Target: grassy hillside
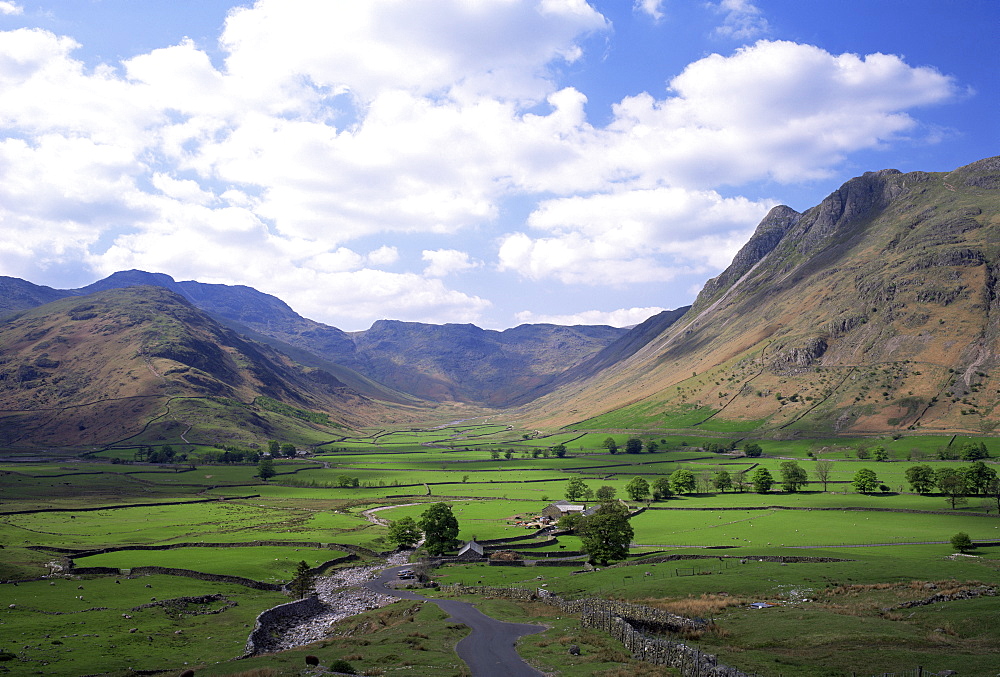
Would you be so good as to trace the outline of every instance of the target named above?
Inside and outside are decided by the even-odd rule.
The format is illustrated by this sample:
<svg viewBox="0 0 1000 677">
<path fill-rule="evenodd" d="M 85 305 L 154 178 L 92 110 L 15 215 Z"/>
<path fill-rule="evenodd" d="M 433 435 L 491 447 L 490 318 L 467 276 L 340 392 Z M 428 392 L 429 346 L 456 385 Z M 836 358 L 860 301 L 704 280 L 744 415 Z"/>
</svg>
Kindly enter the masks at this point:
<svg viewBox="0 0 1000 677">
<path fill-rule="evenodd" d="M 0 327 L 0 445 L 99 445 L 123 441 L 186 441 L 185 432 L 195 431 L 192 438 L 205 442 L 250 441 L 280 436 L 298 441 L 333 434 L 337 429 L 391 416 L 386 408 L 358 395 L 324 371 L 300 367 L 267 346 L 250 342 L 212 320 L 176 294 L 160 287 L 133 287 L 60 300 L 10 317 Z"/>
<path fill-rule="evenodd" d="M 851 180 L 817 206 L 801 214 L 786 207 L 775 208 L 724 274 L 708 282 L 690 311 L 626 361 L 534 403 L 523 413 L 532 425 L 664 429 L 694 426 L 709 430 L 863 434 L 889 431 L 988 432 L 1000 425 L 997 272 L 1000 267 L 1000 159 L 994 157 L 947 173 L 881 171 Z"/>
</svg>

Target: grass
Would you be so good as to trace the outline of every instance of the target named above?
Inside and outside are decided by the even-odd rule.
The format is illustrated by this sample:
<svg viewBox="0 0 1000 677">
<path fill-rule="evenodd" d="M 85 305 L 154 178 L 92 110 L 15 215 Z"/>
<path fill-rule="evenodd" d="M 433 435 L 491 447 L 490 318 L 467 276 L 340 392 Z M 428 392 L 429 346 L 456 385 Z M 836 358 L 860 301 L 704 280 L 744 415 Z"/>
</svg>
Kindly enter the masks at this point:
<svg viewBox="0 0 1000 677">
<path fill-rule="evenodd" d="M 125 550 L 74 559 L 77 567 L 111 567 L 123 569 L 147 566 L 157 566 L 188 569 L 206 573 L 233 575 L 260 581 L 273 582 L 286 582 L 293 579 L 296 565 L 302 560 L 313 567 L 345 554 L 342 550 L 264 546 L 245 548 L 217 548 L 195 547 L 153 551 L 139 550 Z"/>
<path fill-rule="evenodd" d="M 929 521 L 927 515 L 906 513 L 885 514 L 856 511 L 829 511 L 804 513 L 790 510 L 732 510 L 718 513 L 711 511 L 671 511 L 666 515 L 648 512 L 631 519 L 636 543 L 654 545 L 773 546 L 861 545 L 934 541 L 947 541 L 951 535 L 961 531 L 969 533 L 973 540 L 1000 539 L 1000 520 L 976 515 L 940 515 Z"/>
<path fill-rule="evenodd" d="M 236 586 L 170 576 L 150 576 L 131 579 L 106 577 L 76 580 L 39 581 L 4 587 L 5 604 L 0 611 L 0 648 L 17 654 L 15 674 L 39 674 L 74 677 L 83 674 L 141 669 L 147 670 L 228 660 L 241 653 L 250 629 L 261 610 L 289 600 L 282 595 Z M 227 599 L 221 602 L 136 609 L 139 605 L 187 596 L 191 597 L 220 593 Z M 193 614 L 225 608 L 224 612 L 207 615 Z M 226 601 L 236 601 L 236 606 L 226 606 Z"/>
<path fill-rule="evenodd" d="M 335 660 L 344 660 L 360 674 L 374 675 L 402 669 L 411 675 L 434 675 L 464 677 L 469 674 L 465 665 L 454 652 L 454 645 L 469 632 L 466 626 L 449 621 L 448 616 L 435 605 L 404 602 L 392 606 L 358 615 L 337 624 L 328 639 L 298 649 L 247 659 L 243 661 L 200 666 L 196 671 L 198 675 L 239 675 L 255 669 L 268 670 L 273 676 L 301 675 L 306 667 L 306 655 L 316 656 L 322 666 L 330 666 Z"/>
<path fill-rule="evenodd" d="M 2 512 L 63 507 L 73 511 L 0 516 L 0 579 L 23 581 L 0 586 L 16 609 L 0 609 L 0 648 L 23 656 L 28 674 L 85 674 L 140 669 L 196 668 L 199 674 L 238 674 L 254 670 L 300 675 L 307 652 L 319 656 L 324 666 L 339 658 L 371 674 L 405 668 L 409 675 L 463 674 L 451 648 L 466 629 L 454 627 L 432 606 L 402 604 L 346 620 L 327 641 L 298 650 L 234 663 L 257 612 L 287 598 L 242 588 L 171 577 L 151 577 L 152 590 L 108 577 L 80 581 L 32 582 L 59 553 L 30 547 L 92 549 L 110 546 L 204 542 L 302 541 L 389 549 L 385 527 L 370 523 L 359 513 L 373 506 L 398 505 L 377 515 L 388 520 L 420 515 L 430 502 L 449 501 L 460 523 L 460 538 L 496 538 L 530 533 L 512 522 L 538 513 L 547 503 L 564 497 L 568 479 L 581 476 L 592 490 L 610 484 L 623 497 L 626 482 L 639 475 L 650 481 L 684 467 L 699 476 L 763 466 L 778 478 L 781 461 L 794 458 L 815 480 L 813 455 L 835 461 L 827 493 L 814 480 L 798 493 L 705 492 L 652 503 L 653 508 L 633 518 L 635 555 L 648 551 L 708 555 L 709 559 L 607 568 L 581 575 L 576 568 L 457 566 L 438 570 L 441 583 L 540 586 L 569 597 L 597 596 L 623 599 L 716 619 L 718 633 L 706 633 L 696 642 L 738 668 L 769 674 L 803 675 L 908 669 L 910 657 L 919 657 L 925 668 L 983 675 L 1000 642 L 990 624 L 976 621 L 999 612 L 996 597 L 928 606 L 886 617 L 879 609 L 924 592 L 911 582 L 1000 583 L 1000 547 L 979 547 L 972 558 L 952 558 L 949 545 L 856 546 L 880 543 L 943 541 L 964 530 L 975 540 L 1000 539 L 1000 518 L 985 514 L 977 498 L 953 514 L 888 512 L 892 510 L 947 511 L 943 497 L 909 494 L 904 473 L 912 464 L 963 468 L 965 462 L 932 460 L 940 449 L 963 444 L 950 436 L 760 441 L 765 456 L 757 459 L 703 452 L 697 447 L 736 439 L 736 430 L 643 433 L 666 452 L 608 455 L 601 445 L 609 435 L 621 447 L 633 433 L 619 429 L 528 436 L 493 424 L 456 426 L 418 431 L 374 429 L 352 438 L 341 433 L 314 458 L 277 461 L 279 475 L 266 484 L 255 478 L 256 466 L 200 466 L 179 472 L 145 464 L 110 464 L 107 459 L 9 463 L 0 472 Z M 481 608 L 504 619 L 546 623 L 551 630 L 522 640 L 522 653 L 541 669 L 567 675 L 662 674 L 633 662 L 610 640 L 580 630 L 577 620 L 539 604 L 486 601 Z M 131 567 L 152 564 L 284 581 L 300 559 L 314 565 L 341 554 L 336 545 L 327 549 L 269 546 L 120 552 L 77 559 L 79 566 Z M 222 592 L 240 604 L 214 616 L 169 615 L 160 608 L 138 616 L 127 611 L 164 590 L 171 596 Z M 849 482 L 859 468 L 872 468 L 891 491 L 873 496 L 849 491 Z M 828 557 L 852 561 L 789 565 L 757 561 L 761 555 Z M 856 459 L 857 447 L 880 444 L 889 451 L 891 463 Z M 579 549 L 579 539 L 563 535 L 540 553 Z M 568 446 L 567 458 L 530 456 L 559 442 Z M 745 609 L 746 600 L 781 601 L 779 608 L 758 612 Z M 149 503 L 218 498 L 230 500 L 159 507 Z M 132 614 L 140 630 L 121 629 L 122 613 Z M 491 450 L 514 449 L 514 458 L 493 460 Z M 342 475 L 359 480 L 360 487 L 336 487 Z M 581 657 L 568 656 L 570 641 L 581 646 Z"/>
</svg>

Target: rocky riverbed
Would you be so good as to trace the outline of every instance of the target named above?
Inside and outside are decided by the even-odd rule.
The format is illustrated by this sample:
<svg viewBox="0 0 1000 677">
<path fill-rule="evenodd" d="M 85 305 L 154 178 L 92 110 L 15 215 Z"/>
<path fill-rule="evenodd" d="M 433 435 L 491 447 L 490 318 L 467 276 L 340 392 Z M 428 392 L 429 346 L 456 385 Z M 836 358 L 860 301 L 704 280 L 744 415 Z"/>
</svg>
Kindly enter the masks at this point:
<svg viewBox="0 0 1000 677">
<path fill-rule="evenodd" d="M 290 609 L 288 614 L 270 614 L 267 618 L 267 628 L 256 628 L 248 645 L 248 653 L 253 654 L 285 650 L 311 643 L 323 639 L 328 635 L 333 624 L 345 618 L 399 601 L 395 598 L 370 591 L 363 586 L 365 582 L 376 577 L 383 568 L 406 564 L 411 551 L 405 551 L 390 556 L 384 564 L 343 569 L 330 576 L 318 577 L 314 583 L 319 603 L 302 607 L 298 610 Z M 258 624 L 266 617 L 262 614 Z"/>
</svg>

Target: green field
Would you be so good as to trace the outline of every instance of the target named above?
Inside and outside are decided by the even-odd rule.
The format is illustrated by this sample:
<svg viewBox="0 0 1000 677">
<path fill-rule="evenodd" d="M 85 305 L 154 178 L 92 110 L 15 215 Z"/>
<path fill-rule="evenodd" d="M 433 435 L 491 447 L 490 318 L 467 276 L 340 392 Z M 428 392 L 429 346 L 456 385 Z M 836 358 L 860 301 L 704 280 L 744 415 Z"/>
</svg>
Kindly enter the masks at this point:
<svg viewBox="0 0 1000 677">
<path fill-rule="evenodd" d="M 200 572 L 238 576 L 258 581 L 283 583 L 293 579 L 296 564 L 303 560 L 312 568 L 347 553 L 330 549 L 259 546 L 237 549 L 229 548 L 190 547 L 156 551 L 142 550 L 124 550 L 78 558 L 74 560 L 75 565 L 81 567 L 110 567 L 124 569 L 148 566 L 156 566 L 187 569 Z"/>
<path fill-rule="evenodd" d="M 720 629 L 697 640 L 728 663 L 764 674 L 803 675 L 902 670 L 905 655 L 919 655 L 924 665 L 979 675 L 996 658 L 997 632 L 974 619 L 1000 611 L 995 597 L 919 607 L 900 619 L 878 609 L 927 594 L 912 581 L 953 581 L 947 585 L 1000 584 L 1000 534 L 995 498 L 970 496 L 953 510 L 943 495 L 912 493 L 904 474 L 914 464 L 961 470 L 968 462 L 937 459 L 953 455 L 965 440 L 942 436 L 760 441 L 761 458 L 705 450 L 733 446 L 732 431 L 641 434 L 661 446 L 657 453 L 608 454 L 602 443 L 610 436 L 621 448 L 633 434 L 622 430 L 557 433 L 546 437 L 485 423 L 418 430 L 375 430 L 339 435 L 307 457 L 275 461 L 276 476 L 262 483 L 255 465 L 109 463 L 123 448 L 73 460 L 62 454 L 49 463 L 37 459 L 0 467 L 0 580 L 21 582 L 0 584 L 8 601 L 0 626 L 0 651 L 13 651 L 32 674 L 91 674 L 131 668 L 181 670 L 186 662 L 207 674 L 229 674 L 266 665 L 258 658 L 236 666 L 225 662 L 240 654 L 256 612 L 289 599 L 280 594 L 178 577 L 100 577 L 27 582 L 67 563 L 68 554 L 115 546 L 123 551 L 74 558 L 76 566 L 126 568 L 154 565 L 275 582 L 287 581 L 299 560 L 314 567 L 345 552 L 337 544 L 388 552 L 387 529 L 361 513 L 380 506 L 379 519 L 419 518 L 430 503 L 447 502 L 459 521 L 459 539 L 492 539 L 533 534 L 522 525 L 553 501 L 564 498 L 569 479 L 582 478 L 591 491 L 609 485 L 624 499 L 628 482 L 639 476 L 650 482 L 683 468 L 695 474 L 697 491 L 654 502 L 633 518 L 633 559 L 645 553 L 703 555 L 706 559 L 607 568 L 579 575 L 583 567 L 526 567 L 448 566 L 434 573 L 440 583 L 539 586 L 569 597 L 613 597 L 715 617 Z M 540 666 L 582 676 L 634 663 L 598 637 L 581 632 L 570 618 L 531 604 L 496 600 L 482 604 L 511 619 L 538 618 L 554 630 L 524 641 L 523 652 Z M 415 675 L 458 669 L 453 653 L 434 636 L 426 641 L 427 661 L 407 659 L 398 648 L 414 644 L 389 613 L 383 633 L 386 650 L 350 651 L 349 640 L 330 639 L 314 651 L 349 659 L 365 669 L 385 670 L 394 655 Z M 732 475 L 764 467 L 779 481 L 768 494 L 712 488 L 712 477 L 723 469 Z M 213 615 L 197 615 L 214 607 L 157 607 L 133 614 L 129 610 L 152 599 L 219 592 L 238 604 Z M 780 463 L 792 459 L 808 473 L 808 481 L 798 493 L 780 491 Z M 802 632 L 818 647 L 844 647 L 843 651 L 801 650 L 757 620 L 763 612 L 781 632 Z M 534 550 L 539 557 L 577 551 L 583 546 L 575 535 L 562 535 Z M 593 647 L 596 655 L 567 662 L 561 640 L 570 632 Z M 884 489 L 866 495 L 852 490 L 851 481 L 859 469 L 873 470 Z M 960 530 L 982 544 L 971 556 L 953 557 L 948 540 Z M 787 565 L 755 559 L 767 555 L 842 559 L 851 561 Z M 232 542 L 241 548 L 183 547 L 167 550 L 135 550 L 128 546 Z M 294 675 L 304 653 L 296 649 L 271 663 Z M 426 621 L 445 638 L 462 634 L 431 613 Z M 816 475 L 816 458 L 833 461 L 825 490 Z M 763 599 L 781 603 L 775 610 L 748 612 L 744 603 Z M 888 461 L 857 458 L 878 445 L 888 450 Z M 986 438 L 987 449 L 1000 456 L 1000 442 Z M 550 452 L 559 443 L 568 449 L 563 459 Z"/>
</svg>

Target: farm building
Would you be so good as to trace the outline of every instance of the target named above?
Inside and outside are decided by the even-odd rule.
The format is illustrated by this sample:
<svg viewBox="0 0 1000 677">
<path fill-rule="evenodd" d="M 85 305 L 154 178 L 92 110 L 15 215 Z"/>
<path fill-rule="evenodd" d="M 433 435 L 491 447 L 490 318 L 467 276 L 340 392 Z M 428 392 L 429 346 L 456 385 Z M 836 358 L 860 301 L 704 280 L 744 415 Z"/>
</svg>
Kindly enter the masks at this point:
<svg viewBox="0 0 1000 677">
<path fill-rule="evenodd" d="M 457 555 L 457 558 L 464 559 L 480 559 L 484 557 L 484 550 L 482 546 L 474 540 L 470 540 L 460 549 Z"/>
<path fill-rule="evenodd" d="M 564 500 L 559 500 L 545 507 L 541 513 L 542 517 L 555 521 L 566 515 L 580 513 L 587 515 L 591 514 L 597 507 L 588 508 L 586 505 L 574 504 Z"/>
</svg>

